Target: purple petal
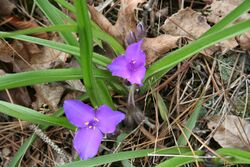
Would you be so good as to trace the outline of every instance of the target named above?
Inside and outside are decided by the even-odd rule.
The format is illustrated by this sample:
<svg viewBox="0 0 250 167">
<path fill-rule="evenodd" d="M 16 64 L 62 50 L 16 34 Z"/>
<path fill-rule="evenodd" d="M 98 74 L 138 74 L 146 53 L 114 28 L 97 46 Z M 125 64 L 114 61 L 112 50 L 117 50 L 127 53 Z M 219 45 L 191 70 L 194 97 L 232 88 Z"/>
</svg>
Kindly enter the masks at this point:
<svg viewBox="0 0 250 167">
<path fill-rule="evenodd" d="M 113 133 L 115 131 L 117 124 L 121 122 L 125 117 L 125 114 L 122 113 L 118 111 L 114 111 L 109 107 L 107 105 L 103 105 L 99 107 L 96 112 L 96 117 L 99 121 L 97 125 L 98 128 L 104 133 Z"/>
<path fill-rule="evenodd" d="M 94 109 L 88 105 L 78 100 L 65 100 L 63 106 L 65 114 L 68 120 L 74 125 L 78 127 L 84 127 L 86 126 L 85 123 L 90 121 L 94 119 L 95 115 Z"/>
<path fill-rule="evenodd" d="M 99 147 L 101 143 L 103 136 L 103 135 L 99 129 L 98 128 L 94 129 L 86 128 L 79 128 L 74 138 L 73 144 L 75 149 L 78 153 L 81 158 L 82 159 L 86 160 L 86 159 L 94 157 L 98 152 Z"/>
<path fill-rule="evenodd" d="M 130 76 L 126 79 L 132 84 L 138 84 L 140 86 L 144 85 L 142 83 L 142 82 L 145 76 L 146 70 L 145 66 L 140 66 L 142 67 L 138 67 L 135 71 L 132 72 L 134 73 L 130 73 Z"/>
<path fill-rule="evenodd" d="M 141 47 L 143 40 L 138 41 L 140 42 L 134 43 L 128 46 L 125 53 L 125 58 L 126 56 L 127 61 L 129 61 L 129 62 L 133 60 L 134 61 L 138 64 L 140 64 L 145 65 L 146 59 L 145 53 L 142 51 Z"/>
<path fill-rule="evenodd" d="M 129 73 L 126 67 L 128 62 L 127 63 L 125 56 L 123 55 L 121 55 L 119 56 L 113 60 L 111 64 L 109 66 L 108 64 L 108 69 L 111 71 L 113 76 L 117 76 L 121 77 L 125 79 L 129 76 Z"/>
</svg>

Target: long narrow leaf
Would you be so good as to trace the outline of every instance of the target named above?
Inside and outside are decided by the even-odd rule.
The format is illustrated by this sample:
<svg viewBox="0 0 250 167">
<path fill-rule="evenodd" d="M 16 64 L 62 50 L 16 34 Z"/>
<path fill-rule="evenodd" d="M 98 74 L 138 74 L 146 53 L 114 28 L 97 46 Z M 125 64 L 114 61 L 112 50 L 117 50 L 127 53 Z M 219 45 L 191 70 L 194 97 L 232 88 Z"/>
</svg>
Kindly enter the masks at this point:
<svg viewBox="0 0 250 167">
<path fill-rule="evenodd" d="M 139 150 L 133 151 L 129 151 L 111 154 L 106 155 L 94 158 L 87 160 L 82 161 L 78 161 L 70 163 L 60 166 L 61 167 L 84 167 L 93 167 L 105 164 L 119 161 L 124 160 L 137 158 L 141 157 L 145 157 L 147 156 L 151 153 L 168 154 L 179 154 L 179 150 L 181 150 L 183 153 L 188 152 L 188 149 L 184 148 L 180 148 L 172 147 L 173 148 L 168 148 L 160 150 L 155 151 L 154 149 Z"/>
<path fill-rule="evenodd" d="M 36 3 L 43 12 L 48 18 L 51 22 L 52 24 L 57 25 L 67 24 L 67 23 L 71 24 L 73 22 L 71 18 L 63 13 L 55 7 L 47 0 L 35 0 Z M 72 33 L 64 32 L 62 32 L 60 33 L 62 37 L 65 41 L 67 43 L 74 46 L 78 46 L 78 43 L 76 39 Z"/>
<path fill-rule="evenodd" d="M 94 67 L 92 63 L 92 49 L 93 41 L 91 28 L 88 11 L 87 5 L 87 1 L 75 1 L 75 5 L 77 18 L 77 27 L 80 40 L 79 44 L 80 46 L 80 64 L 82 69 L 84 84 L 93 106 L 97 106 L 99 103 L 98 99 L 98 95 L 96 93 L 97 85 L 93 76 L 93 72 L 92 71 Z"/>
<path fill-rule="evenodd" d="M 55 117 L 42 114 L 34 110 L 18 105 L 9 103 L 4 101 L 0 101 L 0 112 L 13 117 L 36 124 L 49 125 L 53 125 L 62 126 L 69 129 L 74 130 L 75 128 L 74 126 L 67 121 L 67 119 L 63 118 L 57 118 Z"/>
<path fill-rule="evenodd" d="M 197 161 L 202 161 L 204 160 L 197 158 L 193 157 L 189 157 L 192 156 L 192 152 L 188 152 L 190 153 L 183 154 L 180 158 L 179 156 L 175 157 L 172 158 L 161 163 L 156 166 L 157 167 L 179 167 L 184 165 L 190 163 Z M 195 154 L 197 156 L 201 155 L 204 153 L 201 151 L 196 151 Z M 186 155 L 187 157 L 184 156 Z"/>
<path fill-rule="evenodd" d="M 20 40 L 34 43 L 49 47 L 63 52 L 71 54 L 77 57 L 80 57 L 80 51 L 79 47 L 69 45 L 53 41 L 42 39 L 30 36 L 24 35 L 18 35 L 16 36 L 11 36 L 11 38 Z M 100 65 L 105 66 L 111 63 L 111 60 L 108 58 L 102 55 L 95 53 L 93 53 L 93 62 L 94 62 Z"/>
<path fill-rule="evenodd" d="M 194 129 L 192 128 L 194 128 L 199 117 L 200 111 L 202 107 L 203 98 L 202 100 L 201 98 L 197 104 L 193 112 L 190 116 L 188 120 L 184 126 L 189 129 L 192 130 Z M 178 139 L 177 143 L 181 146 L 185 146 L 187 143 L 186 138 L 189 139 L 191 135 L 191 133 L 186 129 L 183 130 L 185 134 L 182 134 Z"/>
<path fill-rule="evenodd" d="M 147 71 L 146 75 L 145 80 L 150 78 L 151 77 L 155 74 L 161 72 L 168 72 L 169 68 L 175 65 L 197 53 L 204 49 L 217 43 L 223 40 L 233 37 L 242 33 L 250 30 L 250 20 L 247 20 L 230 27 L 214 33 L 203 37 L 173 52 L 172 52 L 154 63 L 155 64 L 151 65 Z"/>
<path fill-rule="evenodd" d="M 67 69 L 51 69 L 43 70 L 31 71 L 23 72 L 12 74 L 8 74 L 1 76 L 0 83 L 0 90 L 8 89 L 25 86 L 30 86 L 36 84 L 52 82 L 58 81 L 73 80 L 82 79 L 82 74 L 80 69 L 78 68 L 69 68 Z M 107 80 L 112 83 L 113 82 L 117 82 L 117 78 L 113 77 L 109 72 L 101 70 L 96 69 L 94 72 L 94 76 L 97 78 Z M 126 91 L 126 89 L 122 87 L 119 88 L 123 90 L 121 91 Z"/>
<path fill-rule="evenodd" d="M 250 8 L 250 1 L 248 0 L 244 0 L 239 6 L 232 11 L 219 22 L 216 24 L 206 32 L 202 35 L 202 37 L 213 33 L 217 31 L 221 30 L 226 27 L 226 26 L 234 21 L 238 18 L 243 14 L 247 12 Z"/>
<path fill-rule="evenodd" d="M 230 162 L 232 164 L 250 164 L 250 152 L 248 151 L 242 150 L 235 148 L 222 148 L 216 151 L 219 155 L 224 156 L 227 160 L 229 162 L 224 162 L 226 163 Z M 220 159 L 216 159 L 216 161 L 220 161 Z"/>
</svg>

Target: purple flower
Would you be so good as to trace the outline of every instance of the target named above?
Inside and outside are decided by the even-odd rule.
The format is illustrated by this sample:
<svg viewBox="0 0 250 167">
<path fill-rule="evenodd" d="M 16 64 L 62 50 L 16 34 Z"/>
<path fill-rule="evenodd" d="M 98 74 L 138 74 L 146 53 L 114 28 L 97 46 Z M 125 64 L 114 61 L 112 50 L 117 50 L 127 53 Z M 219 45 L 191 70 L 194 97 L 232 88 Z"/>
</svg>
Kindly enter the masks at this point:
<svg viewBox="0 0 250 167">
<path fill-rule="evenodd" d="M 90 106 L 78 100 L 66 100 L 63 107 L 66 116 L 70 122 L 78 128 L 74 138 L 73 143 L 74 147 L 82 159 L 86 160 L 86 159 L 94 157 L 98 153 L 98 149 L 101 143 L 103 137 L 105 133 L 112 133 L 116 130 L 116 126 L 125 118 L 125 114 L 118 111 L 114 111 L 106 105 L 101 106 L 95 110 Z"/>
<path fill-rule="evenodd" d="M 125 54 L 121 55 L 114 59 L 110 65 L 108 65 L 108 69 L 111 71 L 113 76 L 118 76 L 128 80 L 131 84 L 137 84 L 141 86 L 142 86 L 142 80 L 144 79 L 146 70 L 145 65 L 146 61 L 146 57 L 144 52 L 141 49 L 141 45 L 143 41 L 142 40 L 140 41 L 132 44 L 128 46 L 125 52 Z"/>
</svg>

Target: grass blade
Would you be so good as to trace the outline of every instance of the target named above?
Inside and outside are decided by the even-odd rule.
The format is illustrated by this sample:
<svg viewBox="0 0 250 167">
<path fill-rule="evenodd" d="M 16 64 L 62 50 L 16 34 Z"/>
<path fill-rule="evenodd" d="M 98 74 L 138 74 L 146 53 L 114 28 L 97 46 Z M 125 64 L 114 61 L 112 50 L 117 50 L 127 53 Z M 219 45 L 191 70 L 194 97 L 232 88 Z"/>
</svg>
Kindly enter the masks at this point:
<svg viewBox="0 0 250 167">
<path fill-rule="evenodd" d="M 47 0 L 35 0 L 36 3 L 43 12 L 51 22 L 52 24 L 57 25 L 62 25 L 68 23 L 70 24 L 74 22 L 73 21 L 70 17 L 66 15 L 55 7 Z M 67 43 L 74 46 L 78 46 L 78 43 L 76 39 L 72 33 L 65 32 L 61 32 L 60 34 L 65 41 Z"/>
<path fill-rule="evenodd" d="M 232 11 L 219 22 L 216 24 L 206 32 L 202 35 L 202 37 L 213 33 L 223 29 L 224 28 L 229 24 L 234 21 L 238 18 L 243 14 L 247 12 L 250 8 L 250 1 L 248 0 L 243 1 L 237 8 L 236 8 Z"/>
<path fill-rule="evenodd" d="M 193 112 L 190 116 L 187 122 L 186 123 L 185 127 L 187 127 L 182 131 L 184 131 L 185 134 L 182 134 L 178 139 L 177 143 L 181 146 L 185 146 L 187 143 L 187 142 L 184 136 L 189 139 L 191 135 L 191 134 L 186 128 L 187 128 L 191 130 L 195 127 L 197 121 L 200 113 L 200 111 L 202 107 L 203 100 L 199 100 L 199 101 L 196 106 Z"/>
<path fill-rule="evenodd" d="M 93 106 L 98 106 L 100 103 L 98 97 L 97 93 L 96 95 L 97 86 L 92 70 L 94 67 L 92 63 L 92 49 L 93 41 L 91 28 L 87 6 L 86 1 L 75 1 L 76 14 L 77 18 L 77 27 L 80 40 L 79 44 L 80 46 L 80 63 L 83 75 L 84 84 Z"/>
<path fill-rule="evenodd" d="M 198 161 L 202 161 L 202 159 L 198 159 L 194 157 L 190 157 L 191 156 L 193 156 L 191 152 L 185 154 L 181 157 L 175 157 L 165 161 L 157 165 L 156 167 L 177 167 L 182 166 L 189 163 L 195 162 L 196 160 Z M 195 154 L 197 156 L 201 155 L 204 153 L 201 151 L 196 151 Z M 189 157 L 185 157 L 185 155 L 189 156 Z"/>
<path fill-rule="evenodd" d="M 45 115 L 38 112 L 29 108 L 24 107 L 19 105 L 9 103 L 4 101 L 0 101 L 0 112 L 13 117 L 36 124 L 51 125 L 62 126 L 69 129 L 74 130 L 75 128 L 73 125 L 68 122 L 66 118 L 58 118 L 51 116 Z"/>
<path fill-rule="evenodd" d="M 222 148 L 216 151 L 216 152 L 222 156 L 229 156 L 229 158 L 225 158 L 232 164 L 250 164 L 250 152 L 248 151 L 242 150 L 235 148 Z M 220 161 L 220 159 L 215 160 L 218 161 Z"/>
<path fill-rule="evenodd" d="M 141 157 L 145 157 L 149 154 L 154 152 L 155 153 L 164 154 L 177 154 L 179 153 L 179 149 L 184 152 L 186 152 L 189 150 L 185 148 L 181 148 L 173 147 L 171 148 L 167 148 L 162 150 L 158 150 L 155 152 L 154 151 L 154 149 L 138 150 L 134 151 L 129 151 L 111 154 L 101 156 L 87 160 L 82 161 L 78 161 L 59 166 L 62 167 L 73 167 L 71 166 L 78 167 L 93 167 L 119 161 L 124 160 L 137 158 Z"/>
<path fill-rule="evenodd" d="M 169 71 L 169 67 L 172 67 L 176 65 L 182 61 L 188 58 L 204 49 L 217 43 L 223 40 L 233 37 L 242 33 L 250 30 L 250 20 L 246 20 L 223 30 L 218 31 L 214 33 L 203 37 L 177 50 L 172 52 L 166 56 L 157 61 L 147 69 L 145 80 L 160 72 L 165 72 L 165 73 Z"/>
<path fill-rule="evenodd" d="M 42 39 L 30 36 L 24 35 L 17 35 L 10 38 L 21 40 L 23 41 L 35 43 L 41 45 L 49 47 L 60 51 L 71 54 L 77 57 L 78 59 L 80 56 L 80 51 L 79 47 L 69 45 L 53 41 Z M 94 62 L 100 65 L 105 66 L 106 66 L 111 63 L 111 60 L 108 58 L 102 55 L 95 53 L 93 53 L 93 62 Z M 1 32 L 0 35 L 1 37 Z"/>
<path fill-rule="evenodd" d="M 82 75 L 81 74 L 81 70 L 78 68 L 70 68 L 68 69 L 54 69 L 42 70 L 34 71 L 24 72 L 13 74 L 7 74 L 3 76 L 1 76 L 0 85 L 0 90 L 8 89 L 13 88 L 19 87 L 32 85 L 36 84 L 43 83 L 58 81 L 73 80 L 77 79 L 81 79 Z"/>
</svg>

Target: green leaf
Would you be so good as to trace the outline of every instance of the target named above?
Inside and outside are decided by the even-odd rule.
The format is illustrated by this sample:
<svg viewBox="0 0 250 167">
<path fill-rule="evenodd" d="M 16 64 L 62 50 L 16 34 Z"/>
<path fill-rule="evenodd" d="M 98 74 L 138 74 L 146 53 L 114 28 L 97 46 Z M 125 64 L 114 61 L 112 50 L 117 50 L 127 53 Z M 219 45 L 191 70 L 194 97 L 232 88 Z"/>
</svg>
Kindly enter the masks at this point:
<svg viewBox="0 0 250 167">
<path fill-rule="evenodd" d="M 216 151 L 219 155 L 220 155 L 224 157 L 225 157 L 228 162 L 224 162 L 222 163 L 226 163 L 230 162 L 230 164 L 250 164 L 250 152 L 248 151 L 242 150 L 235 148 L 222 148 Z M 218 161 L 222 159 L 220 159 L 215 160 Z"/>
<path fill-rule="evenodd" d="M 75 7 L 66 1 L 64 0 L 53 0 L 55 1 L 59 4 L 66 8 L 67 9 L 71 12 L 75 13 Z"/>
<path fill-rule="evenodd" d="M 180 156 L 179 156 L 172 158 L 161 163 L 156 166 L 157 167 L 177 167 L 182 166 L 189 163 L 195 162 L 197 159 L 198 163 L 199 161 L 203 161 L 204 160 L 193 157 L 189 157 L 192 156 L 193 155 L 192 152 L 187 152 L 189 153 L 182 154 L 181 158 Z M 195 155 L 198 156 L 203 154 L 203 152 L 201 151 L 195 151 Z M 185 157 L 186 154 L 188 157 Z"/>
<path fill-rule="evenodd" d="M 81 70 L 78 68 L 70 68 L 68 69 L 56 69 L 40 70 L 34 71 L 24 72 L 13 74 L 7 74 L 0 77 L 0 90 L 8 89 L 13 88 L 19 87 L 32 85 L 36 84 L 43 83 L 58 81 L 73 80 L 77 79 L 81 79 L 82 75 L 81 74 Z"/>
<path fill-rule="evenodd" d="M 93 41 L 92 34 L 87 5 L 87 1 L 75 1 L 76 14 L 77 18 L 77 27 L 80 40 L 79 44 L 80 46 L 80 63 L 83 75 L 84 84 L 86 88 L 88 94 L 90 98 L 91 102 L 94 107 L 99 106 L 101 102 L 100 102 L 97 94 L 96 92 L 97 88 L 98 90 L 95 78 L 93 77 L 93 73 L 92 71 L 94 67 L 92 63 L 92 57 Z"/>
<path fill-rule="evenodd" d="M 163 99 L 159 93 L 160 92 L 156 92 L 155 94 L 154 92 L 154 96 L 156 100 L 157 105 L 159 109 L 160 115 L 163 120 L 168 122 L 168 110 L 165 103 Z"/>
<path fill-rule="evenodd" d="M 75 127 L 68 122 L 67 119 L 63 118 L 58 118 L 51 116 L 45 115 L 29 108 L 24 107 L 19 105 L 9 103 L 4 101 L 0 101 L 0 112 L 13 117 L 26 121 L 31 122 L 35 124 L 50 125 L 62 126 L 69 129 L 74 130 L 75 130 Z"/>
<path fill-rule="evenodd" d="M 186 138 L 189 139 L 191 135 L 191 133 L 186 129 L 193 130 L 193 128 L 194 128 L 199 117 L 200 112 L 202 107 L 203 99 L 202 99 L 200 100 L 199 100 L 195 108 L 193 113 L 190 116 L 190 117 L 186 123 L 187 124 L 183 126 L 187 127 L 183 130 L 184 132 L 185 133 L 181 135 L 178 139 L 177 144 L 181 146 L 185 146 L 187 143 Z"/>
<path fill-rule="evenodd" d="M 47 0 L 35 0 L 36 3 L 43 12 L 51 22 L 52 24 L 57 25 L 70 24 L 74 22 L 70 17 L 66 15 L 55 7 Z M 66 42 L 71 45 L 76 46 L 78 46 L 78 42 L 72 33 L 66 32 L 61 32 L 60 34 L 65 41 Z"/>
<path fill-rule="evenodd" d="M 181 148 L 171 147 L 173 148 L 168 148 L 160 150 L 158 149 L 157 148 L 155 153 L 154 150 L 155 149 L 138 150 L 134 151 L 130 151 L 115 153 L 101 156 L 90 159 L 89 160 L 79 161 L 74 162 L 59 166 L 62 167 L 85 167 L 93 167 L 119 161 L 130 159 L 138 158 L 148 156 L 148 154 L 154 153 L 164 154 L 178 154 L 180 149 L 182 152 L 186 152 L 190 150 L 186 148 Z"/>
<path fill-rule="evenodd" d="M 76 32 L 76 24 L 70 24 L 66 25 L 54 25 L 46 27 L 39 27 L 27 29 L 19 30 L 11 32 L 1 32 L 0 34 L 0 38 L 8 38 L 18 35 L 32 34 L 36 33 L 47 32 L 51 32 L 55 31 L 60 32 Z"/>
<path fill-rule="evenodd" d="M 25 153 L 36 138 L 37 138 L 35 134 L 32 134 L 22 145 L 15 154 L 13 158 L 10 161 L 8 165 L 8 167 L 13 167 L 20 166 L 20 159 L 22 159 Z"/>
</svg>

